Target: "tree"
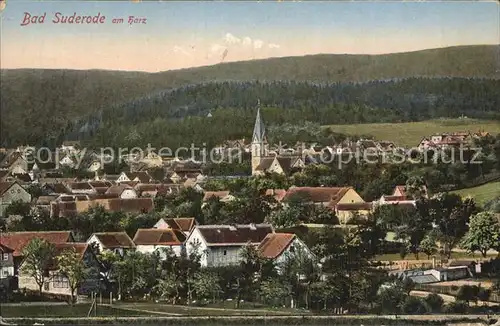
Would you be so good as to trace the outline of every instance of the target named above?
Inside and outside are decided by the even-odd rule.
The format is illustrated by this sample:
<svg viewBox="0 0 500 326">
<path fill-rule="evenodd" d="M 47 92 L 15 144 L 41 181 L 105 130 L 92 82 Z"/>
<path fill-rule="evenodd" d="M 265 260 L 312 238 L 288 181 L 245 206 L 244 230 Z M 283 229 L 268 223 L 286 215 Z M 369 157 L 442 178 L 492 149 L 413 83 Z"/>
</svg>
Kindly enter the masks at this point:
<svg viewBox="0 0 500 326">
<path fill-rule="evenodd" d="M 477 250 L 481 253 L 483 257 L 486 257 L 488 250 L 493 249 L 497 250 L 500 249 L 500 223 L 494 213 L 490 212 L 481 212 L 471 217 L 469 225 L 469 229 L 462 240 L 461 247 L 472 253 Z"/>
<path fill-rule="evenodd" d="M 419 246 L 419 251 L 420 251 L 426 254 L 428 259 L 432 256 L 436 254 L 437 254 L 438 250 L 437 243 L 437 237 L 434 231 L 432 230 L 430 231 L 429 231 L 421 242 Z"/>
<path fill-rule="evenodd" d="M 417 297 L 407 296 L 402 306 L 402 312 L 408 314 L 426 314 L 429 310 L 429 309 L 424 300 L 420 298 Z"/>
<path fill-rule="evenodd" d="M 194 274 L 193 285 L 196 290 L 196 295 L 198 299 L 205 299 L 212 298 L 214 302 L 216 297 L 221 290 L 219 283 L 219 276 L 215 273 L 209 270 L 200 270 Z"/>
<path fill-rule="evenodd" d="M 479 287 L 475 285 L 462 285 L 459 289 L 456 296 L 457 300 L 466 302 L 468 306 L 470 301 L 475 302 L 476 302 L 478 298 L 479 291 Z"/>
<path fill-rule="evenodd" d="M 425 301 L 431 312 L 437 313 L 442 311 L 444 303 L 444 302 L 443 298 L 439 295 L 434 293 L 430 293 L 425 299 Z"/>
<path fill-rule="evenodd" d="M 398 314 L 401 310 L 404 303 L 408 295 L 403 291 L 400 287 L 392 285 L 388 285 L 385 287 L 380 289 L 379 294 L 378 292 L 377 299 L 378 305 L 382 313 L 393 314 Z"/>
<path fill-rule="evenodd" d="M 74 248 L 63 250 L 63 252 L 60 255 L 56 257 L 58 269 L 59 274 L 67 279 L 71 294 L 71 299 L 70 304 L 73 304 L 75 301 L 75 293 L 82 283 L 82 282 L 90 273 L 90 269 L 86 267 L 81 254 L 77 252 Z"/>
<path fill-rule="evenodd" d="M 40 238 L 34 238 L 22 251 L 24 258 L 21 269 L 34 279 L 39 288 L 39 293 L 41 296 L 43 286 L 46 280 L 46 273 L 53 262 L 55 247 L 54 245 Z"/>
<path fill-rule="evenodd" d="M 476 212 L 475 201 L 471 198 L 462 199 L 459 195 L 448 193 L 441 193 L 428 200 L 424 199 L 417 202 L 417 207 L 421 215 L 428 216 L 437 227 L 439 239 L 444 246 L 444 252 L 450 259 L 453 248 L 460 242 L 462 237 L 467 233 L 470 216 Z"/>
</svg>

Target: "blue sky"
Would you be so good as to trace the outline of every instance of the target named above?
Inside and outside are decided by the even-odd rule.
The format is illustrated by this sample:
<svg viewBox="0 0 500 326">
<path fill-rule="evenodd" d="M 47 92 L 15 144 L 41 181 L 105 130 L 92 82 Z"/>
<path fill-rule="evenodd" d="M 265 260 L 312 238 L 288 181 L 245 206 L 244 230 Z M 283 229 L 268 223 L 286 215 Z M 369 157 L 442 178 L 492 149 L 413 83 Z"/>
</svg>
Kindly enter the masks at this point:
<svg viewBox="0 0 500 326">
<path fill-rule="evenodd" d="M 383 53 L 413 51 L 421 49 L 472 44 L 498 44 L 500 40 L 500 5 L 494 2 L 434 2 L 312 2 L 139 2 L 28 2 L 9 0 L 2 14 L 1 63 L 3 68 L 17 68 L 24 67 L 43 68 L 108 69 L 158 71 L 219 63 L 226 51 L 225 61 L 233 61 L 321 53 Z M 71 25 L 53 24 L 51 20 L 57 11 L 65 15 L 93 15 L 99 12 L 107 17 L 103 25 Z M 47 13 L 45 24 L 19 26 L 26 11 L 35 16 Z M 126 21 L 129 15 L 147 18 L 147 24 L 111 24 L 112 18 L 123 17 Z"/>
</svg>

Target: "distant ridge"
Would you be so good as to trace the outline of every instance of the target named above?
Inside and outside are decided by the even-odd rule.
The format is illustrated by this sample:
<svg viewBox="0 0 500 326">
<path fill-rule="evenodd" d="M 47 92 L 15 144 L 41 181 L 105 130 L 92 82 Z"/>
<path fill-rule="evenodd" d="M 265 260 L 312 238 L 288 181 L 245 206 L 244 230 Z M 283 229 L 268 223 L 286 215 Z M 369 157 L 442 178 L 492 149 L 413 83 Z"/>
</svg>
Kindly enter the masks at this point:
<svg viewBox="0 0 500 326">
<path fill-rule="evenodd" d="M 49 130 L 64 128 L 68 122 L 81 116 L 114 105 L 127 102 L 153 93 L 187 85 L 219 81 L 285 81 L 290 80 L 316 82 L 367 82 L 373 80 L 403 79 L 413 77 L 456 77 L 500 79 L 499 45 L 472 45 L 381 55 L 321 54 L 298 57 L 288 57 L 225 63 L 209 66 L 153 73 L 99 70 L 39 69 L 2 69 L 0 75 L 1 139 L 37 139 Z"/>
</svg>

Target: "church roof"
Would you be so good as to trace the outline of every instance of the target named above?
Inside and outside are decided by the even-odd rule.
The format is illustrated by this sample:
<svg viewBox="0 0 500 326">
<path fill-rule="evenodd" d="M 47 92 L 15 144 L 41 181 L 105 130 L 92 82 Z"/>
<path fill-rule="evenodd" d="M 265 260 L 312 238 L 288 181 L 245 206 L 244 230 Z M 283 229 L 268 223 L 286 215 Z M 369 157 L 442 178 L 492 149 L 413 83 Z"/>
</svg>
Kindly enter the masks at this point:
<svg viewBox="0 0 500 326">
<path fill-rule="evenodd" d="M 254 128 L 252 139 L 252 142 L 264 142 L 266 139 L 265 131 L 265 127 L 260 113 L 260 101 L 259 101 L 255 123 Z"/>
</svg>

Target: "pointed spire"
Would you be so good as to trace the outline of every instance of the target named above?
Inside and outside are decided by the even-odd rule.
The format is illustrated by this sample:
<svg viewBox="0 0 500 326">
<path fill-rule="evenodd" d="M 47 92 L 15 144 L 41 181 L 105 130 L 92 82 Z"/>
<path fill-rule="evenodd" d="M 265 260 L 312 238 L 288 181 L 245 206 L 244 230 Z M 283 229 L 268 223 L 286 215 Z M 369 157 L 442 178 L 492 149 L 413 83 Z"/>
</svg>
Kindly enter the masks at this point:
<svg viewBox="0 0 500 326">
<path fill-rule="evenodd" d="M 258 102 L 257 113 L 254 128 L 252 140 L 252 142 L 261 142 L 265 141 L 265 129 L 263 121 L 260 114 L 260 99 L 258 99 Z"/>
</svg>

